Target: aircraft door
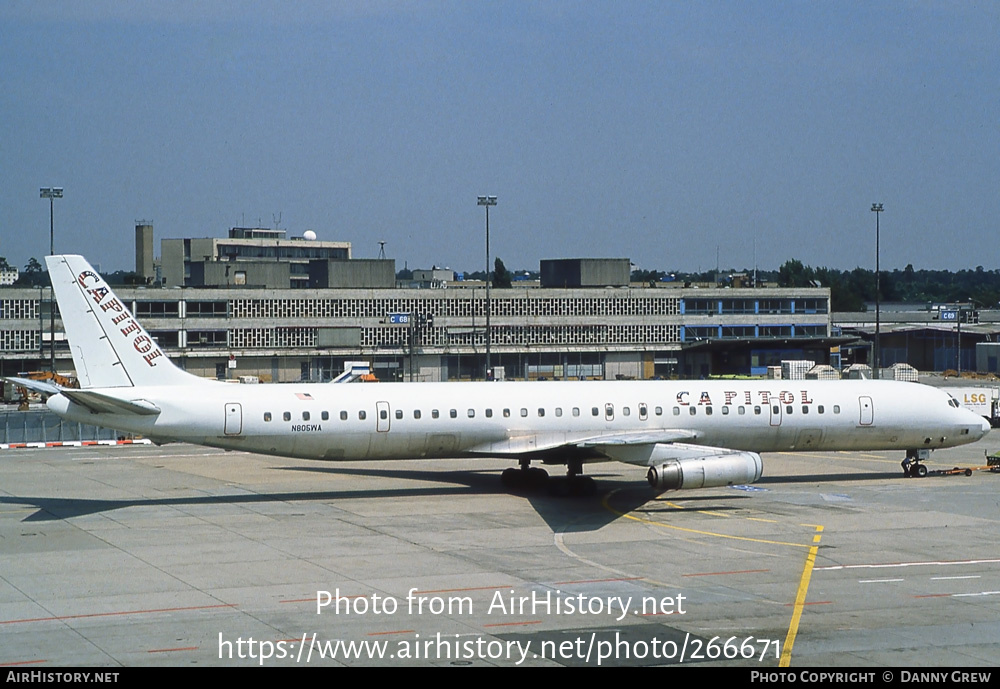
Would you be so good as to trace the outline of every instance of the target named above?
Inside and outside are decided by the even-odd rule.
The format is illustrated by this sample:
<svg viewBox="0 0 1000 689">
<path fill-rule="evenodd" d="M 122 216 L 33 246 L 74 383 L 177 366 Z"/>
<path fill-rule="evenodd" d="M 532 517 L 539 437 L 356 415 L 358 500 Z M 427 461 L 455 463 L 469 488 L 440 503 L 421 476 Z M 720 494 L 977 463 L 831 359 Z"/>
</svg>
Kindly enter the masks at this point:
<svg viewBox="0 0 1000 689">
<path fill-rule="evenodd" d="M 377 418 L 376 428 L 377 432 L 388 432 L 390 429 L 390 412 L 389 403 L 384 401 L 376 402 L 376 420 Z"/>
<path fill-rule="evenodd" d="M 873 425 L 873 407 L 872 398 L 868 396 L 859 396 L 860 416 L 859 425 L 864 426 L 869 426 Z"/>
<path fill-rule="evenodd" d="M 239 435 L 242 430 L 242 411 L 241 404 L 237 403 L 227 403 L 225 406 L 225 414 L 224 431 L 225 435 Z"/>
<path fill-rule="evenodd" d="M 770 426 L 780 426 L 782 418 L 782 407 L 778 398 L 772 398 L 769 400 L 770 414 Z"/>
</svg>

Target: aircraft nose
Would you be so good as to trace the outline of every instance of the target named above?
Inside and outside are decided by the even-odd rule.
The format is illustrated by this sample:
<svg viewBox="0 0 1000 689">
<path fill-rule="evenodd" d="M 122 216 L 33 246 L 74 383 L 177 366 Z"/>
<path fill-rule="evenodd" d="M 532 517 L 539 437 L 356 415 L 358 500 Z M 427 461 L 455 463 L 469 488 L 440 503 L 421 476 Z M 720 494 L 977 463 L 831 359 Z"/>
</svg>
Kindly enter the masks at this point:
<svg viewBox="0 0 1000 689">
<path fill-rule="evenodd" d="M 987 419 L 983 418 L 981 420 L 981 437 L 985 436 L 991 429 L 991 424 Z"/>
</svg>

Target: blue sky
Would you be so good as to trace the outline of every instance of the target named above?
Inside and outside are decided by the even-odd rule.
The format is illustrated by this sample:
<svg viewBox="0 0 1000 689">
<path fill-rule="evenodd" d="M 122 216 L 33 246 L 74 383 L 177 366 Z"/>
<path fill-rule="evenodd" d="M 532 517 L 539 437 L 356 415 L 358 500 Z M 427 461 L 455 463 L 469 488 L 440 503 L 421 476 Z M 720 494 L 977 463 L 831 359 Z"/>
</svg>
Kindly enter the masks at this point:
<svg viewBox="0 0 1000 689">
<path fill-rule="evenodd" d="M 511 268 L 536 268 L 540 258 L 627 256 L 640 268 L 686 270 L 752 266 L 775 268 L 788 259 L 844 269 L 874 264 L 874 200 L 885 204 L 881 219 L 883 268 L 996 268 L 1000 183 L 1000 4 L 989 2 L 217 2 L 5 1 L 0 9 L 0 254 L 19 267 L 48 251 L 48 203 L 37 196 L 40 186 L 63 186 L 66 196 L 56 202 L 56 251 L 82 253 L 108 270 L 134 267 L 133 221 L 153 220 L 157 240 L 169 237 L 224 236 L 230 226 L 279 224 L 293 236 L 313 228 L 321 239 L 352 241 L 356 257 L 375 257 L 381 239 L 398 266 L 479 269 L 484 265 L 482 193 L 499 196 L 490 216 L 492 249 Z"/>
</svg>

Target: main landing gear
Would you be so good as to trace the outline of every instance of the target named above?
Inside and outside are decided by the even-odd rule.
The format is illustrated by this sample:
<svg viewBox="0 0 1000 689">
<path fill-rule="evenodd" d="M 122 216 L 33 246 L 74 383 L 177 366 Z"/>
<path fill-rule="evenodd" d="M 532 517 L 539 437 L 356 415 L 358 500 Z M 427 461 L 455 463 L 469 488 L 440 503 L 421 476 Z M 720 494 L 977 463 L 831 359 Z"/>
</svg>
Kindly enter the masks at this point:
<svg viewBox="0 0 1000 689">
<path fill-rule="evenodd" d="M 596 483 L 591 477 L 582 475 L 582 463 L 578 460 L 572 460 L 567 463 L 567 477 L 550 478 L 547 472 L 543 469 L 535 467 L 530 467 L 530 460 L 520 460 L 520 469 L 508 468 L 501 473 L 501 482 L 507 488 L 513 490 L 539 490 L 546 486 L 550 495 L 561 497 L 583 497 L 595 495 L 597 491 Z"/>
<path fill-rule="evenodd" d="M 901 463 L 904 476 L 909 477 L 925 477 L 928 472 L 927 467 L 919 462 L 929 459 L 930 451 L 922 449 L 923 450 L 908 450 L 904 459 Z"/>
</svg>

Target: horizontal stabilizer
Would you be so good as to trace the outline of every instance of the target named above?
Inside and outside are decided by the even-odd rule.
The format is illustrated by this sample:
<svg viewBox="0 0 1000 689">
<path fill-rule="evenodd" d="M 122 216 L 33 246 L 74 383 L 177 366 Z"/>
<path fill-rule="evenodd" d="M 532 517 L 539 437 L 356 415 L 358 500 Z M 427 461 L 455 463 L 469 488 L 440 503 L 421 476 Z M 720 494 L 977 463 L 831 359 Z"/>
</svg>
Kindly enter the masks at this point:
<svg viewBox="0 0 1000 689">
<path fill-rule="evenodd" d="M 0 379 L 18 386 L 23 387 L 43 395 L 54 395 L 62 392 L 63 388 L 55 384 L 41 380 L 37 380 L 17 377 L 4 377 Z"/>
<path fill-rule="evenodd" d="M 62 389 L 61 394 L 77 404 L 84 407 L 94 413 L 125 414 L 148 416 L 160 414 L 160 409 L 150 402 L 143 400 L 124 400 L 90 390 Z"/>
</svg>

